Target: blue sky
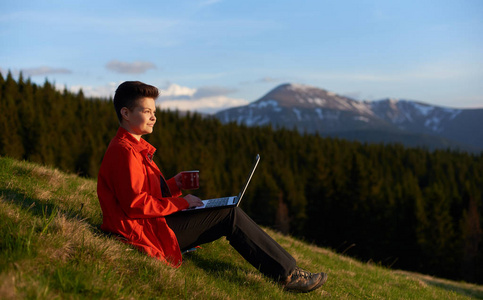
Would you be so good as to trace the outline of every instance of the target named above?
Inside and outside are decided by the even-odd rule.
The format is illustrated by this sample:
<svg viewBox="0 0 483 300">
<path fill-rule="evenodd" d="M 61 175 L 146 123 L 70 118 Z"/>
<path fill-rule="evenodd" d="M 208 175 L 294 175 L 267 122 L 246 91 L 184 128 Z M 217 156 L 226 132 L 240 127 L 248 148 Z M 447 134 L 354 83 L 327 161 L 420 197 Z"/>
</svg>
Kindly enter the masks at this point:
<svg viewBox="0 0 483 300">
<path fill-rule="evenodd" d="M 360 100 L 377 100 L 390 97 L 417 101 L 448 107 L 483 108 L 483 0 L 430 1 L 426 0 L 386 1 L 361 0 L 351 1 L 300 0 L 296 1 L 209 0 L 191 1 L 129 1 L 1 0 L 0 5 L 0 70 L 4 75 L 8 70 L 17 75 L 20 71 L 34 82 L 41 84 L 47 79 L 59 86 L 76 91 L 80 88 L 89 96 L 111 97 L 117 85 L 126 80 L 140 80 L 158 87 L 163 91 L 159 103 L 166 107 L 212 112 L 227 107 L 243 105 L 256 100 L 278 85 L 286 82 L 310 85 Z"/>
</svg>

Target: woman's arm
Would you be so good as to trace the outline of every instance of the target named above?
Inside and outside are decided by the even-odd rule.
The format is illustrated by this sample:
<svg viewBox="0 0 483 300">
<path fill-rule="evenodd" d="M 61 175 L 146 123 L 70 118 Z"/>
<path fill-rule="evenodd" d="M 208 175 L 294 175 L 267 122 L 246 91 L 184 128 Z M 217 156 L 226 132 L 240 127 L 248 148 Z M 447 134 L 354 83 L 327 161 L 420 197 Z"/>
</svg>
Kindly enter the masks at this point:
<svg viewBox="0 0 483 300">
<path fill-rule="evenodd" d="M 159 184 L 159 178 L 147 178 L 148 174 L 144 171 L 146 167 L 143 163 L 143 159 L 140 153 L 125 147 L 118 147 L 112 154 L 110 161 L 112 162 L 110 170 L 111 180 L 111 185 L 122 209 L 130 218 L 149 218 L 165 216 L 189 207 L 188 201 L 183 198 L 175 197 L 164 197 L 158 198 L 151 195 L 149 188 L 149 184 Z"/>
</svg>

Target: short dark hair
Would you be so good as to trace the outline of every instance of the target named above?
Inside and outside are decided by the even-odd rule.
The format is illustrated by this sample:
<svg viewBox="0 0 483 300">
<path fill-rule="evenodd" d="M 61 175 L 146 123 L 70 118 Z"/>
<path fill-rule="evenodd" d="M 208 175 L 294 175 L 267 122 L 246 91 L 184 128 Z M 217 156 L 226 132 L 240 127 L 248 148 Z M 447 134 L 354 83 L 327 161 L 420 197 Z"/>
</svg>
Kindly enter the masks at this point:
<svg viewBox="0 0 483 300">
<path fill-rule="evenodd" d="M 121 84 L 117 88 L 113 99 L 115 110 L 120 123 L 122 120 L 121 110 L 124 106 L 130 110 L 133 110 L 136 106 L 137 102 L 140 98 L 147 97 L 152 98 L 156 100 L 159 95 L 159 90 L 155 87 L 151 85 L 146 84 L 139 81 L 126 81 Z"/>
</svg>

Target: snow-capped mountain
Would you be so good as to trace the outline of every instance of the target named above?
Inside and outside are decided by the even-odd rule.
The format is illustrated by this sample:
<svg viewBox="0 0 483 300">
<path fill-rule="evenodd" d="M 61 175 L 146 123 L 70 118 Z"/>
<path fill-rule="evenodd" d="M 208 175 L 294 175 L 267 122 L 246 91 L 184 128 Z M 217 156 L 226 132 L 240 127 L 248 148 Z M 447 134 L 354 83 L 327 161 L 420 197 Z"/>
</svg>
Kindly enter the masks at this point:
<svg viewBox="0 0 483 300">
<path fill-rule="evenodd" d="M 422 130 L 425 133 L 439 133 L 445 131 L 445 126 L 464 111 L 461 109 L 455 109 L 439 107 L 417 102 L 404 100 L 387 99 L 373 102 L 366 102 L 370 106 L 372 111 L 379 117 L 395 125 L 400 129 L 413 131 L 417 132 Z"/>
<path fill-rule="evenodd" d="M 483 150 L 483 118 L 483 109 L 454 109 L 429 105 L 420 102 L 390 99 L 375 101 L 357 101 L 319 88 L 296 84 L 284 84 L 277 87 L 258 100 L 246 106 L 232 108 L 218 112 L 215 116 L 225 123 L 233 121 L 250 126 L 258 126 L 270 124 L 277 127 L 296 128 L 301 131 L 326 135 L 347 137 L 364 141 L 398 142 L 398 135 L 404 136 L 405 140 L 399 141 L 408 145 L 408 136 L 413 135 L 417 140 L 424 141 L 418 145 L 434 148 L 455 146 L 463 148 L 467 145 L 478 151 Z M 430 145 L 437 142 L 442 145 Z M 372 136 L 369 140 L 366 136 Z M 451 141 L 441 141 L 446 139 Z"/>
</svg>

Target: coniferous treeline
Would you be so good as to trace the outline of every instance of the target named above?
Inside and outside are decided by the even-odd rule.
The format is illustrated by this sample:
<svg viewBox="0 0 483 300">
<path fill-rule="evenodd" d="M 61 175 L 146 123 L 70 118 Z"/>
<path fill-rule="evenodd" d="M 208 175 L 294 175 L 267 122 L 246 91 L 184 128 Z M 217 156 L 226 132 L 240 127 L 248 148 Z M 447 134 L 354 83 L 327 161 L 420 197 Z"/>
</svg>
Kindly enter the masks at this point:
<svg viewBox="0 0 483 300">
<path fill-rule="evenodd" d="M 155 159 L 167 178 L 182 170 L 200 169 L 201 188 L 193 192 L 203 198 L 237 194 L 256 153 L 261 153 L 262 160 L 242 204 L 243 208 L 258 222 L 355 256 L 396 267 L 454 278 L 483 283 L 482 225 L 483 197 L 483 156 L 451 151 L 429 151 L 422 149 L 408 149 L 398 145 L 369 145 L 341 140 L 322 138 L 316 135 L 301 135 L 294 131 L 264 127 L 251 128 L 234 124 L 223 125 L 217 120 L 190 113 L 181 117 L 177 112 L 158 111 L 154 133 L 145 138 L 158 149 Z M 41 87 L 20 76 L 16 81 L 9 72 L 6 77 L 0 76 L 0 155 L 55 166 L 63 170 L 95 178 L 105 149 L 118 128 L 118 123 L 111 100 L 85 98 L 81 92 L 74 94 L 66 90 L 59 92 L 47 80 Z"/>
</svg>

